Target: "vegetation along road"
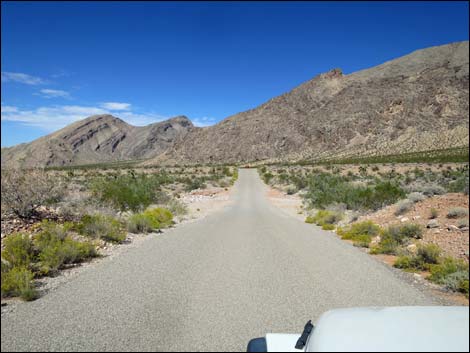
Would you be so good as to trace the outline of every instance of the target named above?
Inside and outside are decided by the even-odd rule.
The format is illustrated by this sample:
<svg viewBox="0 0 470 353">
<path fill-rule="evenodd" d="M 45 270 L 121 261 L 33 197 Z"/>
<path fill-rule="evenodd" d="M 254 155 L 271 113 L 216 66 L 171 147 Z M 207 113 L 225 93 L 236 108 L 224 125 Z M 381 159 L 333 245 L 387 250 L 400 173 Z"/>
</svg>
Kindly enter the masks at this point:
<svg viewBox="0 0 470 353">
<path fill-rule="evenodd" d="M 14 312 L 5 314 L 1 322 L 1 351 L 15 350 L 114 351 L 244 350 L 249 339 L 270 332 L 300 332 L 308 319 L 316 320 L 322 312 L 333 308 L 363 306 L 422 305 L 436 304 L 431 298 L 397 277 L 392 270 L 354 247 L 325 232 L 289 216 L 273 206 L 266 199 L 266 188 L 255 170 L 241 170 L 233 194 L 233 202 L 224 209 L 196 222 L 184 224 L 155 237 L 148 237 L 140 245 L 88 268 L 69 282 L 36 301 L 19 305 Z"/>
</svg>

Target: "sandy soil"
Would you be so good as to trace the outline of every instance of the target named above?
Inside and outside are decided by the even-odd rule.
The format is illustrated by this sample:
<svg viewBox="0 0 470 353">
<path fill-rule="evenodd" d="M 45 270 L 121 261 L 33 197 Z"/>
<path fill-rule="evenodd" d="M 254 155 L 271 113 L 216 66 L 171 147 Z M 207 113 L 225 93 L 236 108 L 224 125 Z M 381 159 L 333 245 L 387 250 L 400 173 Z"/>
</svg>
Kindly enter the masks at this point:
<svg viewBox="0 0 470 353">
<path fill-rule="evenodd" d="M 412 207 L 409 211 L 399 216 L 394 215 L 397 206 L 393 205 L 389 206 L 374 213 L 360 217 L 357 221 L 371 220 L 383 227 L 393 224 L 397 224 L 405 222 L 411 222 L 420 224 L 424 230 L 422 242 L 426 243 L 434 243 L 440 246 L 447 255 L 464 259 L 468 261 L 469 257 L 469 229 L 457 229 L 458 219 L 450 219 L 445 216 L 451 208 L 458 207 L 469 208 L 469 201 L 468 196 L 462 194 L 452 193 L 443 195 L 435 196 L 416 203 Z M 430 214 L 432 207 L 438 211 L 438 216 L 436 219 L 439 225 L 437 228 L 425 228 L 430 220 Z"/>
<path fill-rule="evenodd" d="M 277 189 L 272 188 L 268 188 L 267 193 L 267 197 L 270 202 L 284 212 L 298 219 L 303 221 L 305 220 L 305 216 L 303 212 L 303 206 L 301 197 L 297 194 L 293 195 L 289 195 Z"/>
</svg>

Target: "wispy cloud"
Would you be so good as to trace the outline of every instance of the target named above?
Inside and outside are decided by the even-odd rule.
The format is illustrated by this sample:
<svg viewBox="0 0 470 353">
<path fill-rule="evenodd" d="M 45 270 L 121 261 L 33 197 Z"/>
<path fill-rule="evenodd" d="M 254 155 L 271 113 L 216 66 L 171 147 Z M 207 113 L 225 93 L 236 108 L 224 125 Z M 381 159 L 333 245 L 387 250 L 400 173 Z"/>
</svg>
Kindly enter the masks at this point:
<svg viewBox="0 0 470 353">
<path fill-rule="evenodd" d="M 214 125 L 217 121 L 217 119 L 212 117 L 202 117 L 200 118 L 196 118 L 192 119 L 193 124 L 196 126 L 200 127 L 204 127 Z"/>
<path fill-rule="evenodd" d="M 130 110 L 131 104 L 127 103 L 113 102 L 105 102 L 100 105 L 102 108 L 114 111 L 126 111 Z"/>
<path fill-rule="evenodd" d="M 5 72 L 1 72 L 1 82 L 16 82 L 29 85 L 38 85 L 47 83 L 46 81 L 41 78 L 33 76 L 23 73 Z"/>
<path fill-rule="evenodd" d="M 30 126 L 38 127 L 48 131 L 53 131 L 64 127 L 69 124 L 93 115 L 106 114 L 111 114 L 111 111 L 101 107 L 70 105 L 61 105 L 41 107 L 34 109 L 23 109 L 13 106 L 1 105 L 1 120 L 18 122 Z M 147 113 L 136 113 L 129 111 L 124 111 L 117 113 L 112 113 L 134 126 L 142 126 L 165 120 L 169 118 L 153 112 Z"/>
<path fill-rule="evenodd" d="M 35 93 L 35 95 L 38 95 L 44 98 L 70 98 L 70 94 L 67 92 L 62 90 L 48 89 L 42 89 L 38 92 L 40 93 Z"/>
</svg>

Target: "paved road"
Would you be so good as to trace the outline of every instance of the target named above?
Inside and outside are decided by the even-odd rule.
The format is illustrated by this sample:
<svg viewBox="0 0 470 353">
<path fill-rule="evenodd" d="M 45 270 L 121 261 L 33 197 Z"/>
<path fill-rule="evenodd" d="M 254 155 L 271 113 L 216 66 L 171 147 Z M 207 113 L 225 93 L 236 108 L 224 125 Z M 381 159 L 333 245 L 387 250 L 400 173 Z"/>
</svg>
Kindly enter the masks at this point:
<svg viewBox="0 0 470 353">
<path fill-rule="evenodd" d="M 85 270 L 76 278 L 36 301 L 19 306 L 16 311 L 3 317 L 1 323 L 1 351 L 15 350 L 94 351 L 138 351 L 245 350 L 248 339 L 270 332 L 300 332 L 308 319 L 317 319 L 322 312 L 333 308 L 357 306 L 424 305 L 434 304 L 432 300 L 400 279 L 388 268 L 357 249 L 326 232 L 286 215 L 268 203 L 265 197 L 266 189 L 255 170 L 241 170 L 231 205 L 197 222 L 184 224 L 159 236 L 150 237 L 138 246 Z"/>
</svg>

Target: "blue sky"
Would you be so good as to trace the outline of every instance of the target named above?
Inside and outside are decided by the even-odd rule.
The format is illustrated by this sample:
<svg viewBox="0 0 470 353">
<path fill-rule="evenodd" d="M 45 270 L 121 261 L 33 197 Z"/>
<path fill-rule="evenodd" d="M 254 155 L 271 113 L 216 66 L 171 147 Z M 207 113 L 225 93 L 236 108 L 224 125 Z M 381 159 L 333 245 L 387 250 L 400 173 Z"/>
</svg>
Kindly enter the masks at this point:
<svg viewBox="0 0 470 353">
<path fill-rule="evenodd" d="M 311 2 L 173 2 L 2 2 L 1 6 L 2 146 L 9 146 L 34 139 L 92 114 L 111 113 L 135 125 L 143 125 L 177 115 L 186 115 L 199 126 L 210 125 L 231 115 L 254 107 L 289 90 L 321 73 L 337 67 L 348 73 L 373 66 L 422 48 L 468 39 L 469 22 L 467 2 Z"/>
</svg>

